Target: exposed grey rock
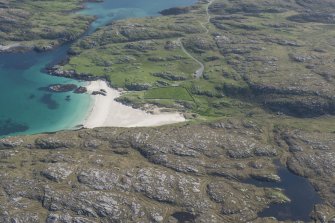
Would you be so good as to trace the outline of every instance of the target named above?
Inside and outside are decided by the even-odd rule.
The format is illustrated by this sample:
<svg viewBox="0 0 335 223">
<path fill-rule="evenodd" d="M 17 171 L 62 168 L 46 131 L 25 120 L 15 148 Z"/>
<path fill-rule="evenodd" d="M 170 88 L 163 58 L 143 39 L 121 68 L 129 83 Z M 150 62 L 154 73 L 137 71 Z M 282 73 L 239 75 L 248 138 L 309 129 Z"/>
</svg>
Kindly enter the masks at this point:
<svg viewBox="0 0 335 223">
<path fill-rule="evenodd" d="M 278 155 L 277 150 L 274 148 L 269 148 L 263 147 L 265 148 L 258 148 L 254 149 L 254 154 L 257 156 L 261 156 L 274 157 Z"/>
<path fill-rule="evenodd" d="M 116 188 L 123 190 L 128 190 L 130 189 L 130 185 L 129 178 L 127 179 L 121 177 L 123 176 L 112 171 L 106 170 L 105 171 L 101 170 L 94 169 L 90 169 L 90 170 L 80 172 L 77 177 L 79 182 L 85 184 L 94 189 L 99 190 L 112 190 Z"/>
<path fill-rule="evenodd" d="M 45 177 L 50 180 L 54 181 L 59 182 L 66 179 L 69 175 L 71 175 L 73 171 L 73 167 L 65 163 L 57 163 L 53 164 L 49 164 L 49 167 L 46 169 L 41 171 L 41 175 Z"/>
<path fill-rule="evenodd" d="M 253 151 L 250 149 L 246 149 L 240 148 L 242 149 L 234 149 L 234 150 L 232 149 L 227 151 L 228 156 L 235 159 L 242 159 L 249 158 L 253 156 Z"/>
<path fill-rule="evenodd" d="M 19 138 L 13 137 L 8 138 L 0 139 L 0 149 L 14 148 L 22 145 L 23 144 L 23 140 Z"/>
<path fill-rule="evenodd" d="M 250 176 L 254 179 L 261 181 L 270 182 L 280 182 L 281 180 L 281 179 L 278 175 L 274 174 L 251 174 Z"/>
<path fill-rule="evenodd" d="M 28 223 L 26 222 L 33 223 L 37 223 L 41 222 L 38 220 L 40 219 L 38 215 L 39 214 L 33 213 L 19 213 L 17 214 L 11 218 L 10 222 L 13 223 Z"/>
<path fill-rule="evenodd" d="M 73 147 L 77 144 L 73 141 L 71 141 L 59 138 L 53 137 L 49 137 L 47 138 L 40 138 L 36 139 L 35 143 L 36 145 L 37 146 L 42 149 L 64 149 L 72 147 Z"/>
<path fill-rule="evenodd" d="M 85 148 L 94 149 L 98 148 L 102 143 L 101 142 L 101 141 L 94 139 L 90 139 L 92 140 L 87 140 L 84 142 L 84 146 Z"/>
</svg>

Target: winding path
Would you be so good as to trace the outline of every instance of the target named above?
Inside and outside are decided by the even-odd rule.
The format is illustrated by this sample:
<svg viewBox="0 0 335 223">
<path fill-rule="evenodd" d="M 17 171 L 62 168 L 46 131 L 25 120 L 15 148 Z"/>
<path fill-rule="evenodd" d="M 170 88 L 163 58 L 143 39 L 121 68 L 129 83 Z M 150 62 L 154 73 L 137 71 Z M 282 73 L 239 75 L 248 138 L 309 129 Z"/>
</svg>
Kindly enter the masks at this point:
<svg viewBox="0 0 335 223">
<path fill-rule="evenodd" d="M 181 48 L 185 54 L 189 56 L 189 57 L 200 65 L 200 68 L 193 73 L 194 77 L 198 79 L 198 78 L 202 77 L 204 72 L 204 68 L 205 68 L 203 63 L 197 59 L 188 52 L 183 45 L 182 40 L 182 38 L 178 38 L 178 43 L 181 47 Z"/>
<path fill-rule="evenodd" d="M 195 71 L 193 75 L 197 79 L 201 78 L 203 76 L 205 68 L 204 64 L 193 56 L 187 51 L 183 45 L 182 40 L 182 38 L 178 38 L 178 43 L 181 47 L 182 51 L 187 55 L 193 60 L 200 65 L 200 68 Z M 206 8 L 206 13 L 207 21 L 204 23 L 200 22 L 200 25 L 206 30 L 204 33 L 204 34 L 208 34 L 209 32 L 209 30 L 206 25 L 210 23 L 211 15 L 210 17 L 209 9 L 210 5 L 216 0 L 209 0 L 207 5 Z"/>
<path fill-rule="evenodd" d="M 210 23 L 211 15 L 210 17 L 209 9 L 210 5 L 216 0 L 209 0 L 207 5 L 206 7 L 206 11 L 207 21 L 204 23 L 200 23 L 203 28 L 206 29 L 205 35 L 206 34 L 210 33 L 209 32 L 209 30 L 206 25 Z"/>
</svg>

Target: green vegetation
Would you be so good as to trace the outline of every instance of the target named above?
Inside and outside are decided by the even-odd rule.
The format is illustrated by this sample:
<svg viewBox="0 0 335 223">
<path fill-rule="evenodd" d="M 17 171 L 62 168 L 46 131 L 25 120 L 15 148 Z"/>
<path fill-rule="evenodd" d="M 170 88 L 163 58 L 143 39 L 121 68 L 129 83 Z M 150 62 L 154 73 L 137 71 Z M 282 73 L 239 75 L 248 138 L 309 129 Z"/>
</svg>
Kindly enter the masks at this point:
<svg viewBox="0 0 335 223">
<path fill-rule="evenodd" d="M 164 88 L 154 88 L 149 90 L 145 92 L 144 98 L 147 99 L 171 99 L 189 101 L 193 101 L 193 99 L 192 97 L 186 89 L 181 87 L 166 87 Z"/>
<path fill-rule="evenodd" d="M 318 21 L 304 23 L 292 21 L 291 17 L 314 4 L 308 5 L 279 2 L 268 4 L 252 1 L 248 2 L 236 1 L 216 0 L 212 3 L 198 3 L 185 14 L 165 16 L 155 18 L 133 19 L 118 21 L 99 30 L 91 36 L 76 43 L 72 48 L 74 55 L 67 64 L 57 69 L 64 71 L 75 71 L 78 75 L 102 76 L 111 82 L 112 86 L 124 88 L 131 91 L 143 91 L 144 93 L 136 97 L 124 95 L 123 98 L 131 104 L 139 106 L 149 103 L 169 107 L 178 100 L 189 101 L 179 92 L 174 93 L 157 90 L 166 87 L 178 87 L 185 88 L 193 99 L 195 104 L 182 107 L 178 106 L 173 109 L 197 113 L 208 118 L 222 116 L 263 116 L 273 112 L 298 117 L 316 117 L 334 113 L 334 77 L 331 71 L 334 67 L 332 60 L 335 50 L 330 37 L 335 31 L 335 27 L 323 23 L 323 18 Z M 203 75 L 199 78 L 193 77 L 200 67 L 196 59 L 205 66 Z M 326 12 L 330 3 L 324 1 L 324 8 L 318 6 L 317 8 Z M 160 102 L 152 99 L 165 99 Z M 207 5 L 209 9 L 208 16 L 206 12 Z M 205 23 L 209 18 L 211 23 Z"/>
<path fill-rule="evenodd" d="M 113 87 L 129 90 L 119 100 L 135 107 L 141 107 L 148 103 L 182 112 L 199 114 L 199 120 L 210 120 L 222 117 L 248 117 L 269 119 L 274 122 L 285 120 L 286 125 L 308 126 L 302 118 L 313 118 L 335 113 L 335 105 L 334 98 L 335 92 L 333 71 L 334 67 L 333 61 L 335 49 L 331 36 L 335 33 L 335 28 L 331 22 L 331 15 L 327 16 L 334 4 L 330 1 L 315 2 L 259 1 L 239 1 L 216 0 L 212 2 L 201 2 L 184 10 L 182 14 L 138 19 L 121 20 L 98 30 L 90 36 L 75 43 L 71 49 L 71 56 L 67 64 L 55 67 L 59 74 L 74 73 L 78 76 L 97 76 L 108 80 Z M 88 26 L 89 18 L 66 12 L 78 8 L 79 1 L 25 1 L 23 5 L 13 1 L 2 3 L 15 9 L 10 15 L 5 9 L 2 13 L 8 16 L 19 16 L 18 25 L 29 27 L 29 32 L 23 29 L 10 29 L 0 35 L 4 44 L 12 43 L 10 36 L 24 36 L 16 32 L 34 33 L 26 40 L 18 40 L 21 44 L 30 45 L 43 50 L 45 46 L 52 46 L 77 37 Z M 193 77 L 200 67 L 199 62 L 204 65 L 203 75 L 199 78 Z M 1 23 L 2 30 L 6 30 L 8 23 Z M 316 9 L 314 14 L 307 13 L 310 8 Z"/>
<path fill-rule="evenodd" d="M 68 0 L 54 1 L 50 0 L 44 1 L 31 1 L 33 0 L 22 1 L 4 0 L 6 1 L 0 1 L 1 12 L 0 10 L 0 45 L 9 46 L 20 46 L 20 50 L 33 48 L 40 51 L 49 50 L 60 44 L 77 39 L 80 35 L 84 33 L 92 20 L 91 18 L 69 12 L 80 9 L 82 2 L 78 0 Z"/>
</svg>

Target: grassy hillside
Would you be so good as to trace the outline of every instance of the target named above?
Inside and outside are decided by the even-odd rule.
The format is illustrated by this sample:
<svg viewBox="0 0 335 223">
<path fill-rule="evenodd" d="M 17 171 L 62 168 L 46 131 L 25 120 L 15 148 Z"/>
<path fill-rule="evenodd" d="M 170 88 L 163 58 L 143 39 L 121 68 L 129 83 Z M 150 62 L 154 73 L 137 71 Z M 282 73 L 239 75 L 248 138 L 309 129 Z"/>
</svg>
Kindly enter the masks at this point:
<svg viewBox="0 0 335 223">
<path fill-rule="evenodd" d="M 24 50 L 27 48 L 33 48 L 40 51 L 49 50 L 62 43 L 77 39 L 87 29 L 92 18 L 85 17 L 72 13 L 75 10 L 80 9 L 82 2 L 78 0 L 71 0 L 67 1 L 63 0 L 59 1 L 54 1 L 50 0 L 42 1 L 24 0 L 26 1 L 4 0 L 0 0 L 0 46 L 15 46 L 16 50 Z"/>
<path fill-rule="evenodd" d="M 203 1 L 192 7 L 182 10 L 183 14 L 164 16 L 155 18 L 133 19 L 118 21 L 99 30 L 91 36 L 84 39 L 74 45 L 71 52 L 73 55 L 65 66 L 55 68 L 58 74 L 75 73 L 76 77 L 98 76 L 109 80 L 112 86 L 125 88 L 131 91 L 146 91 L 153 88 L 159 94 L 158 88 L 172 86 L 186 88 L 197 104 L 192 106 L 179 103 L 177 94 L 169 99 L 176 109 L 199 114 L 209 117 L 216 117 L 259 112 L 285 114 L 296 117 L 317 117 L 335 113 L 333 58 L 335 46 L 332 37 L 335 31 L 333 14 L 329 13 L 335 8 L 331 1 L 306 2 L 292 1 L 240 1 L 216 0 L 212 2 Z M 132 93 L 126 101 L 138 106 L 152 101 L 145 97 L 146 93 Z M 193 77 L 200 67 L 200 63 L 204 64 L 204 74 L 199 78 Z M 318 10 L 310 12 L 313 7 Z"/>
</svg>

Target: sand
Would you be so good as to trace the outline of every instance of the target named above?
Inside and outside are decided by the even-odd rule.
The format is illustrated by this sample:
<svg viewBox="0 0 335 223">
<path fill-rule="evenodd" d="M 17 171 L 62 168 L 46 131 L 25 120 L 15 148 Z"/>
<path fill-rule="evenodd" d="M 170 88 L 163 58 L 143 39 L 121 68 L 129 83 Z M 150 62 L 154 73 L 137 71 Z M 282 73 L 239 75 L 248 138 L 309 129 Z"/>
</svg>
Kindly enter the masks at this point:
<svg viewBox="0 0 335 223">
<path fill-rule="evenodd" d="M 107 96 L 98 95 L 94 96 L 92 94 L 93 100 L 92 105 L 88 114 L 83 124 L 84 128 L 107 127 L 142 127 L 157 126 L 175 123 L 184 122 L 185 120 L 184 116 L 179 113 L 165 113 L 151 114 L 139 109 L 135 109 L 118 102 L 114 100 L 121 95 L 120 91 L 113 89 L 108 86 L 106 82 L 99 80 L 99 81 L 91 81 L 87 87 L 89 93 L 103 89 L 107 92 Z"/>
</svg>

